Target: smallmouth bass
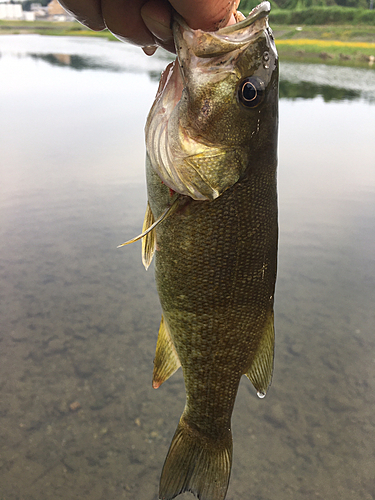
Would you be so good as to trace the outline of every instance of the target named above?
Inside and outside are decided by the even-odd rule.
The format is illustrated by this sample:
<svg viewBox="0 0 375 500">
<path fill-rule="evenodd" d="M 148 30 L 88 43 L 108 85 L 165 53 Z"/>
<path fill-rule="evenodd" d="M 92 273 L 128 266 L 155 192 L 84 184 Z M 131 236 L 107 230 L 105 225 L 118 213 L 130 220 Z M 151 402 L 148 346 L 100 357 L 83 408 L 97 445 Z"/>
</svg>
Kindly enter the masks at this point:
<svg viewBox="0 0 375 500">
<path fill-rule="evenodd" d="M 278 234 L 276 178 L 278 111 L 278 59 L 271 29 L 268 25 L 269 2 L 262 2 L 245 18 L 237 12 L 237 23 L 214 32 L 190 29 L 181 17 L 175 14 L 173 28 L 177 58 L 163 73 L 154 104 L 147 119 L 146 130 L 148 203 L 143 229 L 142 238 L 142 258 L 146 269 L 155 254 L 155 275 L 163 314 L 160 326 L 154 363 L 153 387 L 157 388 L 181 366 L 186 387 L 186 405 L 169 449 L 161 475 L 159 499 L 169 500 L 185 491 L 191 491 L 202 500 L 224 500 L 228 486 L 232 460 L 231 416 L 241 376 L 246 375 L 253 384 L 259 396 L 264 398 L 272 377 L 274 345 L 273 305 L 276 275 Z"/>
</svg>

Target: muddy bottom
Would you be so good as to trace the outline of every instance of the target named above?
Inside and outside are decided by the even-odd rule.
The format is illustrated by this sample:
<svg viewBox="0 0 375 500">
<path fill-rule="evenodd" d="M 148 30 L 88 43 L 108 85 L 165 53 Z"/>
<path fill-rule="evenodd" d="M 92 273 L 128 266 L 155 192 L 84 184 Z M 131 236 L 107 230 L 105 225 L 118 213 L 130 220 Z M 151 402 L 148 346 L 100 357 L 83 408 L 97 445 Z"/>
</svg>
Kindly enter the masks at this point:
<svg viewBox="0 0 375 500">
<path fill-rule="evenodd" d="M 159 476 L 168 447 L 184 405 L 184 387 L 180 371 L 157 391 L 151 388 L 152 366 L 160 313 L 152 269 L 147 272 L 141 266 L 139 244 L 118 250 L 115 245 L 138 233 L 142 223 L 145 195 L 143 186 L 82 190 L 79 203 L 67 206 L 68 194 L 57 202 L 51 199 L 31 210 L 21 199 L 11 207 L 3 208 L 4 220 L 1 237 L 1 300 L 0 385 L 1 397 L 0 460 L 2 500 L 84 499 L 113 500 L 123 498 L 142 500 L 156 499 Z M 287 223 L 281 241 L 276 314 L 277 341 L 274 381 L 266 399 L 259 400 L 249 382 L 244 379 L 241 384 L 233 418 L 234 462 L 228 498 L 275 499 L 374 499 L 374 365 L 373 310 L 369 304 L 374 278 L 372 273 L 361 274 L 363 261 L 357 262 L 355 243 L 333 255 L 326 240 L 310 244 L 316 236 L 289 232 Z M 373 263 L 373 257 L 364 251 L 362 257 Z M 287 219 L 287 207 L 282 215 Z"/>
</svg>

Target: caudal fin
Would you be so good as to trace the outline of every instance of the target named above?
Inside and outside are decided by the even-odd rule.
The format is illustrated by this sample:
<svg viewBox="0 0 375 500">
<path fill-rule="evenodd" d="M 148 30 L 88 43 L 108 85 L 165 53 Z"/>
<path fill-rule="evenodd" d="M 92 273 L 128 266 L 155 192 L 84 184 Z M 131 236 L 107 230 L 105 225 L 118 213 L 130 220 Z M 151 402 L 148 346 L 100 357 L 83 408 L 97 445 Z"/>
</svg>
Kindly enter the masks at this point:
<svg viewBox="0 0 375 500">
<path fill-rule="evenodd" d="M 169 500 L 186 491 L 190 491 L 201 500 L 224 500 L 227 491 L 231 469 L 232 457 L 232 436 L 229 428 L 221 438 L 209 438 L 189 426 L 182 416 L 170 446 L 164 465 L 160 481 L 159 500 Z"/>
</svg>

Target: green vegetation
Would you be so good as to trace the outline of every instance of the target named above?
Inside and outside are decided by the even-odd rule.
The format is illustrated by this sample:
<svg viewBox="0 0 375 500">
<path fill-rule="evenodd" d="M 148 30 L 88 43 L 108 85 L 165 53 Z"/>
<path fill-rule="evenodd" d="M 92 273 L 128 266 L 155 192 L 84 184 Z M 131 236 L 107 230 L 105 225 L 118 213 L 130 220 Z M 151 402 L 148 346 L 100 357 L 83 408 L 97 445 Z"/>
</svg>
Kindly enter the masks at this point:
<svg viewBox="0 0 375 500">
<path fill-rule="evenodd" d="M 272 22 L 271 24 L 275 37 L 277 41 L 284 40 L 291 40 L 296 41 L 302 39 L 329 41 L 354 42 L 360 42 L 375 43 L 375 26 L 361 25 L 354 26 L 348 25 L 324 25 L 320 26 L 302 25 L 285 25 Z"/>
<path fill-rule="evenodd" d="M 304 39 L 294 40 L 281 40 L 276 42 L 278 52 L 281 60 L 331 64 L 335 65 L 375 68 L 375 44 L 356 42 L 345 42 Z"/>
<path fill-rule="evenodd" d="M 294 26 L 276 25 L 272 24 L 278 51 L 281 60 L 286 60 L 317 63 L 334 64 L 349 66 L 370 67 L 375 69 L 375 26 L 359 26 L 355 27 L 351 26 Z"/>
<path fill-rule="evenodd" d="M 332 6 L 334 7 L 311 7 L 303 9 L 293 10 L 281 10 L 283 9 L 274 10 L 270 15 L 270 22 L 278 24 L 292 24 L 299 25 L 303 24 L 310 25 L 340 25 L 347 24 L 354 25 L 363 24 L 375 26 L 375 10 L 370 10 L 355 8 Z"/>
<path fill-rule="evenodd" d="M 375 68 L 375 19 L 374 0 L 269 0 L 271 4 L 270 23 L 274 32 L 279 55 L 282 60 L 313 62 L 354 66 L 371 67 Z M 259 3 L 258 0 L 242 0 L 239 8 L 245 15 Z"/>
<path fill-rule="evenodd" d="M 31 22 L 27 21 L 7 21 L 0 21 L 0 34 L 28 34 L 33 33 L 45 35 L 66 36 L 89 36 L 106 38 L 110 40 L 118 40 L 107 30 L 97 32 L 89 29 L 77 22 L 61 22 L 43 21 L 45 20 Z"/>
<path fill-rule="evenodd" d="M 270 22 L 278 24 L 314 25 L 341 24 L 358 24 L 375 25 L 375 15 L 374 0 L 270 0 L 271 6 Z M 259 3 L 258 0 L 242 0 L 239 7 L 242 12 L 246 14 Z"/>
<path fill-rule="evenodd" d="M 34 0 L 27 0 L 23 2 L 22 7 L 24 11 L 30 11 L 31 9 L 31 4 L 34 3 L 38 3 L 42 5 L 44 7 L 46 7 L 50 1 L 51 0 L 37 0 L 37 2 Z"/>
<path fill-rule="evenodd" d="M 373 0 L 275 0 L 269 0 L 272 8 L 272 10 L 305 10 L 314 7 L 332 7 L 336 8 L 338 7 L 364 9 L 370 9 L 373 4 Z M 259 2 L 256 0 L 241 0 L 239 9 L 246 14 L 256 6 Z"/>
</svg>

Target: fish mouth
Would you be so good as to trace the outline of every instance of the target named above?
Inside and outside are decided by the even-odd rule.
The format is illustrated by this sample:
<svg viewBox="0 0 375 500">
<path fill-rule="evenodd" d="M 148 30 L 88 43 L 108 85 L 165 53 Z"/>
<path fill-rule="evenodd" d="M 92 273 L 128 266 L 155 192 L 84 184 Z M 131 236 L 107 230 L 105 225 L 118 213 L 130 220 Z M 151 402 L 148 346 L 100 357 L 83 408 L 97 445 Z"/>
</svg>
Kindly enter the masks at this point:
<svg viewBox="0 0 375 500">
<path fill-rule="evenodd" d="M 187 47 L 196 56 L 200 58 L 219 56 L 243 47 L 256 39 L 268 26 L 268 16 L 272 7 L 268 1 L 264 1 L 253 9 L 246 18 L 238 11 L 235 16 L 237 23 L 221 28 L 216 31 L 207 32 L 199 29 L 195 30 L 189 27 L 184 19 L 175 12 L 174 15 L 173 30 L 177 54 L 180 62 L 187 56 L 186 51 Z"/>
<path fill-rule="evenodd" d="M 231 25 L 224 27 L 212 32 L 207 32 L 222 35 L 220 34 L 226 35 L 234 33 L 240 31 L 245 28 L 253 24 L 258 20 L 264 18 L 269 15 L 271 9 L 271 5 L 268 1 L 264 1 L 258 5 L 251 11 L 247 17 Z M 192 29 L 187 24 L 185 20 L 176 12 L 174 12 L 174 20 L 185 29 Z M 202 31 L 198 29 L 192 31 Z M 243 17 L 242 13 L 239 15 Z M 237 19 L 240 16 L 236 16 Z"/>
</svg>

